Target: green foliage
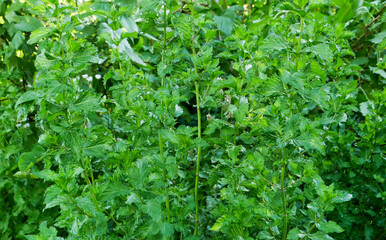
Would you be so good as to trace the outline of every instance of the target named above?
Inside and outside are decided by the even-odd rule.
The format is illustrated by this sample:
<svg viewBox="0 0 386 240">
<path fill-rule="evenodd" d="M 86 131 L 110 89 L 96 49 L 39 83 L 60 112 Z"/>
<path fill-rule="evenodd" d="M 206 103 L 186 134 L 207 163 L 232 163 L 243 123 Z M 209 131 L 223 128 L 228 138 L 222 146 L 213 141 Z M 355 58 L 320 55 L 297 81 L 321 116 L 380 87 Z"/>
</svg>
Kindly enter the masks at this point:
<svg viewBox="0 0 386 240">
<path fill-rule="evenodd" d="M 316 0 L 272 1 L 249 0 L 205 1 L 148 0 L 39 1 L 0 0 L 0 174 L 0 239 L 292 239 L 384 239 L 386 230 L 385 135 L 386 70 L 385 57 L 385 3 L 381 1 Z"/>
</svg>

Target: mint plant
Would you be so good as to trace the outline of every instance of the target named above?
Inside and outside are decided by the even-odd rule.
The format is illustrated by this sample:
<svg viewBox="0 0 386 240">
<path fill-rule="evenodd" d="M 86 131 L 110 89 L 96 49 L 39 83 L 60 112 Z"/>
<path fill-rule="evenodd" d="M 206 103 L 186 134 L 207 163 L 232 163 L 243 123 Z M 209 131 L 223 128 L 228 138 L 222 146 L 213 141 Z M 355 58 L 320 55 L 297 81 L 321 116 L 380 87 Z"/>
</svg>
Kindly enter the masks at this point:
<svg viewBox="0 0 386 240">
<path fill-rule="evenodd" d="M 383 1 L 311 0 L 276 1 L 244 0 L 209 1 L 201 0 L 114 1 L 0 0 L 0 217 L 0 239 L 291 239 L 382 239 L 385 235 L 385 131 L 384 122 L 386 94 L 385 89 L 385 5 Z"/>
</svg>

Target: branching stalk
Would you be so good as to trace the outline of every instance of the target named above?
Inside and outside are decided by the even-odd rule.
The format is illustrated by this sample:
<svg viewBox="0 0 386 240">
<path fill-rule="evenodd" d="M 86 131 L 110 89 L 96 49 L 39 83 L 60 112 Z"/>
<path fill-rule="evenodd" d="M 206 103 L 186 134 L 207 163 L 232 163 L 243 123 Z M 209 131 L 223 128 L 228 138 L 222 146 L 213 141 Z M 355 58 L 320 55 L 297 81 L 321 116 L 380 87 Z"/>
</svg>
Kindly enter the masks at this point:
<svg viewBox="0 0 386 240">
<path fill-rule="evenodd" d="M 273 187 L 277 188 L 277 189 L 281 191 L 283 190 L 279 187 L 275 185 L 262 176 L 262 175 L 260 172 L 259 174 L 262 178 L 263 180 L 267 182 L 267 183 Z"/>
<path fill-rule="evenodd" d="M 319 223 L 323 216 L 326 209 L 326 208 L 325 206 L 320 216 L 317 220 L 306 233 L 304 237 L 299 240 L 301 240 L 305 239 L 309 235 L 316 225 L 318 223 Z"/>
<path fill-rule="evenodd" d="M 89 188 L 91 193 L 92 199 L 98 211 L 99 211 L 103 210 L 101 209 L 95 196 L 94 188 L 93 184 L 94 180 L 93 181 L 92 171 L 90 174 L 92 179 L 92 183 L 90 180 L 87 173 L 87 169 L 84 173 L 84 176 L 87 181 L 86 182 Z M 111 214 L 106 210 L 104 209 L 103 211 L 107 214 L 120 229 L 125 233 L 127 233 L 126 232 L 115 219 L 112 214 Z"/>
</svg>

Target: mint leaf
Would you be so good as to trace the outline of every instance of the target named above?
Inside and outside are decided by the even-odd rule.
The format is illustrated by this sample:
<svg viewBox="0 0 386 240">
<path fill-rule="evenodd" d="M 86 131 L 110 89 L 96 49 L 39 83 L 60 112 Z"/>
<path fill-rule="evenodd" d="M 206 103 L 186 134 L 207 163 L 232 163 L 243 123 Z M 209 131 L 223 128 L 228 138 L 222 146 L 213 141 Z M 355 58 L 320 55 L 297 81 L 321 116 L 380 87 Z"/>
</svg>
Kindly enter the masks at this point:
<svg viewBox="0 0 386 240">
<path fill-rule="evenodd" d="M 317 225 L 317 228 L 322 231 L 326 233 L 335 233 L 333 232 L 339 233 L 344 231 L 336 222 L 332 221 L 327 221 L 329 222 L 322 223 Z"/>
<path fill-rule="evenodd" d="M 27 40 L 27 44 L 32 44 L 36 43 L 43 38 L 48 37 L 51 32 L 54 29 L 50 27 L 43 27 L 38 29 L 37 29 L 32 32 L 28 41 Z"/>
<path fill-rule="evenodd" d="M 28 16 L 22 16 L 20 22 L 14 25 L 15 27 L 16 28 L 22 31 L 29 32 L 31 32 L 43 26 L 42 22 L 38 19 L 34 17 Z"/>
<path fill-rule="evenodd" d="M 306 52 L 311 52 L 315 54 L 321 58 L 323 60 L 327 61 L 327 63 L 329 63 L 333 61 L 333 54 L 329 47 L 329 45 L 325 44 L 320 44 L 313 46 L 302 49 Z"/>
<path fill-rule="evenodd" d="M 97 210 L 96 207 L 91 199 L 91 197 L 87 196 L 83 196 L 85 197 L 77 197 L 75 200 L 75 201 L 79 208 L 83 210 L 87 213 L 93 215 L 95 215 Z"/>
</svg>

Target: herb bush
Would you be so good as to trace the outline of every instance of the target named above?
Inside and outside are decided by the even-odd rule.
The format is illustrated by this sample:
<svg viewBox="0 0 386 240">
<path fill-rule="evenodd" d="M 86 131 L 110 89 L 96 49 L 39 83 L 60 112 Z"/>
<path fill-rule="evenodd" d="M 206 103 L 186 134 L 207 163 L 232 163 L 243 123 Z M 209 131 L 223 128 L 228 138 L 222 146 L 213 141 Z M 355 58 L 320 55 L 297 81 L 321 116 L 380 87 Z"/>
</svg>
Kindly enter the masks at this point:
<svg viewBox="0 0 386 240">
<path fill-rule="evenodd" d="M 324 239 L 384 239 L 386 231 L 385 135 L 386 63 L 384 55 L 386 46 L 385 3 L 380 0 L 295 0 L 291 1 L 265 0 L 185 0 L 118 0 L 112 1 L 0 0 L 0 231 L 0 239 Z"/>
</svg>

